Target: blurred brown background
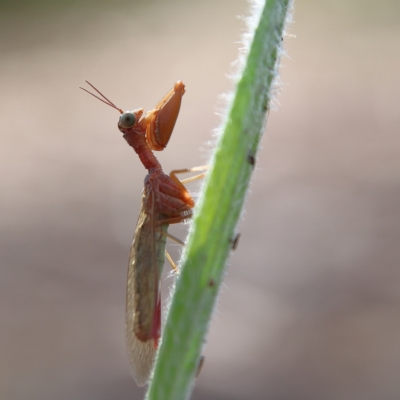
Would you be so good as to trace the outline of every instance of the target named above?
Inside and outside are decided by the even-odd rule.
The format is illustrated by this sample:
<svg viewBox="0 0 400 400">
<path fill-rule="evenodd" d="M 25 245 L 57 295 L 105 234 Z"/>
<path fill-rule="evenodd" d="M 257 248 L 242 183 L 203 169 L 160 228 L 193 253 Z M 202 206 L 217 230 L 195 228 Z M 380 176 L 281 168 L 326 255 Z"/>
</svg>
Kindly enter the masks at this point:
<svg viewBox="0 0 400 400">
<path fill-rule="evenodd" d="M 0 398 L 7 400 L 76 400 L 142 399 L 143 394 L 130 377 L 124 338 L 124 304 L 127 258 L 138 211 L 145 171 L 133 151 L 129 148 L 116 128 L 118 113 L 77 89 L 87 78 L 123 109 L 152 108 L 179 78 L 188 86 L 177 125 L 169 147 L 158 156 L 166 170 L 204 164 L 209 158 L 214 129 L 218 124 L 219 94 L 229 91 L 232 84 L 226 77 L 236 56 L 243 22 L 236 18 L 249 10 L 245 0 L 186 2 L 177 1 L 55 2 L 0 3 L 1 216 L 0 285 Z M 400 398 L 400 206 L 400 109 L 400 3 L 396 1 L 310 1 L 297 1 L 291 34 L 285 45 L 290 57 L 282 60 L 283 89 L 278 97 L 279 109 L 271 113 L 240 228 L 239 248 L 233 253 L 208 338 L 206 361 L 192 399 L 368 400 Z M 173 245 L 175 257 L 180 249 Z"/>
</svg>

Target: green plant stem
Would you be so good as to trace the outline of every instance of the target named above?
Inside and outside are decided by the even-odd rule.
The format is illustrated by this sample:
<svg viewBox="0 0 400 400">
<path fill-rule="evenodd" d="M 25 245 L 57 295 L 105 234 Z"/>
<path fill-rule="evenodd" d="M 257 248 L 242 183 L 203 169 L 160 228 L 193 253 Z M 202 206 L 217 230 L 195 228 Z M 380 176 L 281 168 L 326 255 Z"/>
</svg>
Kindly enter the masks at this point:
<svg viewBox="0 0 400 400">
<path fill-rule="evenodd" d="M 271 85 L 276 77 L 284 27 L 291 0 L 267 0 L 262 10 L 258 25 L 255 30 L 244 67 L 219 140 L 204 187 L 202 196 L 197 206 L 192 228 L 184 256 L 180 274 L 177 281 L 153 377 L 146 398 L 150 400 L 183 400 L 189 397 L 193 386 L 202 349 L 224 272 L 225 264 L 231 248 L 236 226 L 241 213 L 254 165 L 258 145 L 265 129 L 266 117 L 271 98 Z"/>
</svg>

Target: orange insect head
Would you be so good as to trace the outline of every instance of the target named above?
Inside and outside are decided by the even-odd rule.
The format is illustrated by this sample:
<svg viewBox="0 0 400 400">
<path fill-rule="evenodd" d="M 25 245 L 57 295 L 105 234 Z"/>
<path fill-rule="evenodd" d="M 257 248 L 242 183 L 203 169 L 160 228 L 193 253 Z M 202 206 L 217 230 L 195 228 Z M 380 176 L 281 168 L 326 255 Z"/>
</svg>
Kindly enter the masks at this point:
<svg viewBox="0 0 400 400">
<path fill-rule="evenodd" d="M 118 123 L 118 127 L 125 135 L 133 128 L 137 126 L 141 132 L 145 133 L 147 142 L 151 150 L 161 151 L 167 146 L 175 125 L 180 109 L 182 97 L 185 92 L 185 84 L 181 81 L 177 81 L 172 89 L 165 95 L 161 101 L 157 103 L 154 109 L 149 111 L 142 119 L 143 109 L 139 109 L 125 112 L 119 108 L 90 83 L 86 81 L 101 97 L 98 96 L 81 87 L 80 88 L 104 103 L 117 110 L 122 114 Z"/>
</svg>

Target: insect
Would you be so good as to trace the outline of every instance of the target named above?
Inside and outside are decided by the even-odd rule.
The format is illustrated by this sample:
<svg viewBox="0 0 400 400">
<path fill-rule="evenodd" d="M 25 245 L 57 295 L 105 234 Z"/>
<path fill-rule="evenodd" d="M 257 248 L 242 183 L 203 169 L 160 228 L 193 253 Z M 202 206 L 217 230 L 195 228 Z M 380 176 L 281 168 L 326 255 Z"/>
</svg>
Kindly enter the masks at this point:
<svg viewBox="0 0 400 400">
<path fill-rule="evenodd" d="M 160 279 L 166 255 L 174 267 L 173 261 L 165 250 L 167 236 L 183 244 L 183 243 L 167 233 L 168 225 L 190 218 L 195 202 L 183 184 L 205 176 L 203 174 L 181 181 L 177 178 L 177 173 L 206 170 L 206 166 L 172 171 L 169 176 L 164 173 L 160 164 L 153 153 L 153 150 L 163 150 L 168 143 L 179 113 L 182 97 L 185 92 L 185 87 L 182 81 L 176 82 L 173 89 L 164 96 L 154 109 L 145 113 L 143 109 L 124 111 L 117 107 L 92 85 L 86 81 L 101 97 L 101 98 L 85 89 L 81 88 L 103 102 L 116 109 L 121 113 L 118 126 L 128 144 L 135 150 L 148 173 L 145 179 L 140 212 L 130 252 L 127 281 L 126 306 L 126 336 L 134 379 L 140 387 L 148 382 L 152 369 L 161 333 L 161 312 Z"/>
</svg>

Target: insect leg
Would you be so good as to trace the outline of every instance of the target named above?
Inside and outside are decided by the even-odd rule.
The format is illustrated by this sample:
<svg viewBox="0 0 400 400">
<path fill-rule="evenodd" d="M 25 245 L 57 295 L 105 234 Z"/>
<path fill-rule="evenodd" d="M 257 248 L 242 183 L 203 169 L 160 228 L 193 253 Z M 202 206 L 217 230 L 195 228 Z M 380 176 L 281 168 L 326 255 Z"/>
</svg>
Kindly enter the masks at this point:
<svg viewBox="0 0 400 400">
<path fill-rule="evenodd" d="M 174 170 L 170 172 L 170 176 L 173 181 L 178 184 L 183 185 L 196 180 L 201 179 L 205 176 L 205 173 L 200 174 L 183 180 L 179 180 L 177 176 L 179 174 L 192 172 L 205 171 L 209 169 L 209 166 L 201 166 L 197 167 L 189 168 Z"/>
</svg>

